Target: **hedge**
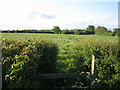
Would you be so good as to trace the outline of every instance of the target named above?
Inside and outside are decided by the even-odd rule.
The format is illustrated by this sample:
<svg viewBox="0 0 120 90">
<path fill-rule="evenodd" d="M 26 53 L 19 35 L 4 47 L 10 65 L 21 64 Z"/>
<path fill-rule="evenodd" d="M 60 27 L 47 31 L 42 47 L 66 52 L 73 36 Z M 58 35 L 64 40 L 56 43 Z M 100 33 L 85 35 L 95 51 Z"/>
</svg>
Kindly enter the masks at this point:
<svg viewBox="0 0 120 90">
<path fill-rule="evenodd" d="M 46 73 L 44 74 L 51 73 L 55 73 L 56 71 L 56 61 L 58 50 L 58 46 L 57 48 L 56 44 L 51 41 L 47 40 L 42 40 L 36 41 L 38 40 L 33 41 L 29 40 L 19 41 L 8 41 L 8 40 L 4 38 L 2 41 L 2 57 L 3 79 L 3 88 L 35 88 L 37 84 L 36 80 L 38 76 L 38 74 L 41 74 Z"/>
<path fill-rule="evenodd" d="M 90 55 L 95 55 L 96 59 L 96 73 L 97 73 L 95 77 L 94 78 L 94 79 L 91 84 L 91 87 L 98 88 L 119 88 L 120 82 L 120 65 L 117 55 L 118 57 L 118 49 L 117 44 L 119 43 L 111 42 L 105 42 L 102 40 L 94 38 L 88 38 L 90 39 L 83 40 L 77 44 L 75 45 L 74 46 L 74 57 L 73 57 L 75 61 L 74 65 L 75 67 L 74 71 L 79 72 L 91 72 L 91 64 L 92 56 Z"/>
</svg>

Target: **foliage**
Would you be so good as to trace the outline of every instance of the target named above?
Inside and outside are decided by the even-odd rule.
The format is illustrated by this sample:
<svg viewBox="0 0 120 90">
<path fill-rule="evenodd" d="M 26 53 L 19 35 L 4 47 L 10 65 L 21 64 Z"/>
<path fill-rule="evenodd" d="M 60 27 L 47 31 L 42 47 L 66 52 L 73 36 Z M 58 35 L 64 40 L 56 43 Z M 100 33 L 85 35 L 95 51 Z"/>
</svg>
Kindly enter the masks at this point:
<svg viewBox="0 0 120 90">
<path fill-rule="evenodd" d="M 95 30 L 95 27 L 93 25 L 89 25 L 86 29 L 86 30 L 93 31 Z"/>
<path fill-rule="evenodd" d="M 73 32 L 77 35 L 81 34 L 83 31 L 81 30 L 76 30 Z"/>
<path fill-rule="evenodd" d="M 56 34 L 60 34 L 61 32 L 60 28 L 58 27 L 60 26 L 55 26 L 54 25 L 53 30 Z"/>
<path fill-rule="evenodd" d="M 120 28 L 115 28 L 113 31 L 113 36 L 120 36 Z"/>
<path fill-rule="evenodd" d="M 95 34 L 100 35 L 112 35 L 112 32 L 108 31 L 106 27 L 102 26 L 98 26 L 95 31 Z"/>
<path fill-rule="evenodd" d="M 86 30 L 82 29 L 77 29 L 73 32 L 77 35 L 85 35 L 89 34 Z"/>
<path fill-rule="evenodd" d="M 38 75 L 38 74 L 45 73 L 55 73 L 56 71 L 56 60 L 58 49 L 56 45 L 50 41 L 46 40 L 42 40 L 36 41 L 38 40 L 33 41 L 29 40 L 26 40 L 22 42 L 20 41 L 9 41 L 4 38 L 3 37 L 2 44 L 3 44 L 2 49 L 2 53 L 3 59 L 2 57 L 3 71 L 3 88 L 34 88 L 38 86 L 36 86 L 36 82 Z"/>
<path fill-rule="evenodd" d="M 95 31 L 95 26 L 91 25 L 90 25 L 85 29 L 65 29 L 61 30 L 59 26 L 53 26 L 53 29 L 47 29 L 41 30 L 31 29 L 17 30 L 3 30 L 0 32 L 5 33 L 40 33 L 55 34 L 69 34 L 84 35 L 94 34 L 101 35 L 105 35 L 114 36 L 118 36 L 118 32 L 119 30 L 118 29 L 120 28 L 114 28 L 113 32 L 110 30 L 106 30 L 108 29 L 103 26 L 98 26 Z"/>
<path fill-rule="evenodd" d="M 118 52 L 117 43 L 109 42 L 104 42 L 103 40 L 92 38 L 84 40 L 81 41 L 81 42 L 74 46 L 75 52 L 74 60 L 76 61 L 75 64 L 76 68 L 75 70 L 80 72 L 84 71 L 82 72 L 91 72 L 91 62 L 92 58 L 91 55 L 95 55 L 96 59 L 96 68 L 97 74 L 95 78 L 96 78 L 91 84 L 91 86 L 96 88 L 99 87 L 113 88 L 116 87 L 118 88 L 120 83 L 120 64 L 117 60 L 117 54 Z"/>
<path fill-rule="evenodd" d="M 74 34 L 74 30 L 61 30 L 61 33 L 64 34 Z"/>
<path fill-rule="evenodd" d="M 46 33 L 53 34 L 55 33 L 51 30 L 36 30 L 32 29 L 34 30 L 14 30 L 2 31 L 2 33 Z"/>
<path fill-rule="evenodd" d="M 89 25 L 86 29 L 89 34 L 94 34 L 95 32 L 95 27 L 93 25 Z"/>
<path fill-rule="evenodd" d="M 42 41 L 44 41 L 49 44 L 51 44 L 51 40 L 47 39 L 50 38 L 55 41 L 56 41 L 57 45 L 59 49 L 56 64 L 56 69 L 57 73 L 71 73 L 88 71 L 88 72 L 92 69 L 89 67 L 91 67 L 90 63 L 91 63 L 91 53 L 89 50 L 90 47 L 96 46 L 99 45 L 100 44 L 102 46 L 107 45 L 109 46 L 109 44 L 105 44 L 106 43 L 111 43 L 111 41 L 112 41 L 114 45 L 113 46 L 118 42 L 118 38 L 116 37 L 109 36 L 93 35 L 68 35 L 62 34 L 58 35 L 54 34 L 49 34 L 27 33 L 3 33 L 2 36 L 3 38 L 6 37 L 8 42 L 8 44 L 13 42 L 11 41 L 17 42 L 17 40 L 20 40 L 20 43 L 22 43 L 21 49 L 18 48 L 12 48 L 10 50 L 12 51 L 7 50 L 5 50 L 10 52 L 4 54 L 4 58 L 7 54 L 11 55 L 10 53 L 11 51 L 15 53 L 16 53 L 16 51 L 20 51 L 20 52 L 18 52 L 18 56 L 19 56 L 21 52 L 21 50 L 25 45 L 25 40 L 27 40 L 26 43 L 30 38 L 29 44 L 31 41 L 31 43 L 37 40 L 41 42 L 41 38 L 42 39 L 43 39 Z M 43 83 L 45 87 L 70 87 L 70 86 L 75 88 L 78 87 L 85 87 L 91 85 L 91 87 L 103 87 L 104 82 L 105 81 L 98 78 L 97 78 L 91 82 L 93 83 L 88 82 L 89 79 L 84 76 L 83 77 L 83 78 L 66 79 L 52 80 L 45 80 L 44 83 Z M 28 79 L 25 79 L 26 81 L 27 82 L 22 86 L 27 85 L 26 87 L 31 87 L 35 85 L 36 83 L 35 79 L 32 81 L 32 79 L 28 80 L 29 78 L 28 76 Z M 112 84 L 114 81 L 114 86 L 118 84 L 117 78 L 118 76 L 119 75 L 115 75 L 111 82 Z M 84 62 L 80 61 L 80 57 L 82 61 L 83 59 L 83 57 L 86 56 L 84 59 L 85 60 L 87 60 L 84 64 L 85 67 L 81 69 L 80 67 L 83 67 L 82 64 Z M 81 45 L 85 47 L 85 50 L 81 50 L 81 47 L 78 47 L 81 42 L 82 45 L 82 43 L 86 45 L 87 46 Z M 6 80 L 7 78 L 8 80 L 6 83 L 6 85 L 9 81 L 9 76 L 6 76 Z M 9 59 L 14 61 L 16 59 L 10 58 L 12 59 Z M 78 48 L 79 52 L 76 51 L 76 48 Z M 94 42 L 98 43 L 98 44 L 94 45 L 94 43 Z M 27 69 L 26 70 L 27 72 L 31 72 Z M 114 52 L 116 52 L 116 49 L 114 49 Z M 93 44 L 90 44 L 90 46 L 89 45 L 89 43 L 92 43 L 93 43 Z M 99 43 L 104 43 L 102 45 Z M 87 50 L 86 49 L 89 46 L 89 48 Z M 107 78 L 107 76 L 110 76 L 105 74 Z M 32 83 L 30 81 L 34 82 L 34 83 L 30 84 Z M 89 53 L 89 56 L 86 54 Z M 14 57 L 16 54 L 12 56 Z M 27 84 L 26 83 L 29 83 L 29 85 Z M 81 53 L 81 54 L 78 53 L 82 52 Z M 32 72 L 31 76 L 33 74 Z M 87 75 L 90 76 L 90 75 L 91 74 Z M 52 49 L 55 50 L 57 49 Z M 110 69 L 105 69 L 108 70 Z M 22 80 L 21 82 L 23 83 Z M 95 48 L 94 50 L 96 50 Z M 89 59 L 90 61 L 88 61 Z M 44 71 L 43 69 L 42 71 Z M 117 84 L 115 84 L 116 82 Z M 100 39 L 102 40 L 99 40 Z M 117 70 L 117 67 L 116 68 Z M 37 79 L 37 76 L 36 77 Z M 113 85 L 112 86 L 113 88 Z"/>
</svg>

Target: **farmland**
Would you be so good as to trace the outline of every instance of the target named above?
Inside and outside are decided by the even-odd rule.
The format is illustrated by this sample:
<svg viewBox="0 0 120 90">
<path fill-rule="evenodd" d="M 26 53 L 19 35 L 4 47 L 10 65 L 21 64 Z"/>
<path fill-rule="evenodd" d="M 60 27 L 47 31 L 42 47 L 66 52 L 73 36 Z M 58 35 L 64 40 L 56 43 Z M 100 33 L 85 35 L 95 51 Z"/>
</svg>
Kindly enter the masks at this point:
<svg viewBox="0 0 120 90">
<path fill-rule="evenodd" d="M 68 60 L 68 61 L 72 60 L 72 55 L 73 51 L 72 53 L 73 49 L 72 51 L 74 45 L 77 43 L 78 43 L 82 40 L 86 39 L 90 39 L 91 37 L 91 41 L 94 37 L 94 39 L 96 38 L 101 39 L 106 42 L 117 42 L 118 40 L 118 38 L 116 37 L 111 36 L 107 36 L 91 35 L 72 35 L 56 34 L 41 34 L 37 33 L 39 34 L 34 33 L 36 34 L 32 33 L 3 33 L 2 36 L 2 38 L 6 38 L 11 41 L 18 40 L 24 41 L 25 39 L 29 39 L 35 41 L 33 40 L 38 40 L 38 41 L 42 39 L 46 39 L 50 40 L 49 39 L 51 40 L 58 45 L 59 51 L 59 55 L 58 53 L 59 58 L 58 61 L 61 61 L 62 59 L 63 62 Z M 67 68 L 65 69 L 64 67 L 64 70 L 62 72 L 66 71 L 67 69 Z"/>
<path fill-rule="evenodd" d="M 67 50 L 64 48 L 68 48 L 68 52 L 70 51 L 69 49 L 71 49 L 73 44 L 77 43 L 84 39 L 93 38 L 97 38 L 101 39 L 106 42 L 110 42 L 112 41 L 116 42 L 118 41 L 118 37 L 108 36 L 93 35 L 71 35 L 57 34 L 44 34 L 34 33 L 36 34 L 32 33 L 3 33 L 2 36 L 2 38 L 5 38 L 9 40 L 19 40 L 23 41 L 22 40 L 24 41 L 26 39 L 36 40 L 43 39 L 52 39 L 56 44 L 57 42 L 57 44 L 59 47 L 60 51 L 65 50 L 63 49 Z"/>
<path fill-rule="evenodd" d="M 17 41 L 17 40 L 24 41 L 26 39 L 30 40 L 28 39 L 35 41 L 33 40 L 38 40 L 38 41 L 42 39 L 51 40 L 58 45 L 59 51 L 58 56 L 58 58 L 59 56 L 58 61 L 62 62 L 61 61 L 65 62 L 63 61 L 68 61 L 69 63 L 71 59 L 72 61 L 72 56 L 74 52 L 73 51 L 73 47 L 76 43 L 80 43 L 82 39 L 83 40 L 92 38 L 91 39 L 91 40 L 96 38 L 101 39 L 106 42 L 113 42 L 113 43 L 118 41 L 118 38 L 116 37 L 111 36 L 107 36 L 91 35 L 72 35 L 56 34 L 35 34 L 31 33 L 33 34 L 29 33 L 3 33 L 2 36 L 2 38 L 6 38 L 7 40 L 14 41 L 14 40 Z M 60 70 L 63 70 L 61 71 L 59 72 L 66 72 L 68 68 L 63 67 L 65 68 Z M 93 43 L 95 43 L 94 40 Z"/>
<path fill-rule="evenodd" d="M 92 35 L 73 35 L 55 34 L 48 34 L 30 33 L 3 33 L 2 35 L 2 39 L 6 39 L 9 41 L 14 41 L 18 42 L 19 41 L 24 42 L 25 40 L 29 40 L 32 42 L 36 41 L 40 41 L 42 40 L 47 42 L 48 46 L 46 46 L 44 43 L 39 45 L 45 45 L 46 49 L 44 50 L 50 50 L 56 55 L 52 49 L 54 48 L 54 44 L 57 45 L 58 49 L 58 52 L 56 62 L 56 69 L 57 69 L 56 73 L 69 73 L 74 72 L 72 73 L 79 72 L 90 72 L 91 68 L 90 69 L 91 61 L 91 55 L 93 54 L 97 54 L 99 59 L 101 60 L 101 63 L 97 69 L 99 71 L 97 80 L 95 82 L 99 84 L 93 84 L 93 87 L 101 87 L 104 83 L 109 85 L 111 85 L 111 87 L 116 86 L 118 85 L 119 81 L 118 76 L 119 78 L 119 64 L 116 62 L 117 48 L 118 37 L 110 36 Z M 51 57 L 53 55 L 48 52 L 48 57 Z M 62 81 L 60 81 L 64 83 L 66 82 Z M 20 56 L 23 58 L 25 57 Z M 112 83 L 111 82 L 114 82 L 114 84 Z M 55 50 L 57 50 L 56 47 Z M 29 57 L 29 56 L 30 55 L 26 56 Z M 43 59 L 45 58 L 43 57 L 42 57 Z M 55 58 L 53 57 L 52 57 L 53 59 Z M 35 47 L 30 47 L 33 48 Z M 110 66 L 109 68 L 107 67 Z M 99 85 L 101 86 L 96 86 Z M 49 44 L 50 42 L 50 46 Z M 31 43 L 30 45 L 32 45 Z M 37 50 L 36 52 L 38 52 Z M 35 56 L 34 58 L 36 58 Z M 114 72 L 111 72 L 112 71 Z M 110 81 L 109 80 L 110 78 Z M 49 55 L 50 54 L 50 56 Z"/>
</svg>

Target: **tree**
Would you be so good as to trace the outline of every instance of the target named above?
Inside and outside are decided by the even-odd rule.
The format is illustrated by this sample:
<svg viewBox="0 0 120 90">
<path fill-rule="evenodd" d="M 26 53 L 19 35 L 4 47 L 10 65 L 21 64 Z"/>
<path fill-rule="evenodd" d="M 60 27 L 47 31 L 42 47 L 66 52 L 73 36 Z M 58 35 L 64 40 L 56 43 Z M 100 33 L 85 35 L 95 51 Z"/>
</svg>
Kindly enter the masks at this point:
<svg viewBox="0 0 120 90">
<path fill-rule="evenodd" d="M 78 30 L 74 30 L 74 34 L 75 34 L 79 35 L 82 31 L 80 29 Z"/>
<path fill-rule="evenodd" d="M 113 36 L 120 36 L 120 28 L 115 28 L 113 31 Z"/>
<path fill-rule="evenodd" d="M 95 34 L 102 35 L 104 34 L 105 35 L 109 33 L 107 29 L 108 28 L 106 28 L 103 26 L 98 26 L 95 31 Z"/>
<path fill-rule="evenodd" d="M 88 34 L 94 34 L 95 32 L 95 27 L 93 25 L 89 25 L 86 29 Z"/>
<path fill-rule="evenodd" d="M 96 28 L 92 25 L 90 25 L 85 29 L 89 31 L 94 31 L 95 29 Z"/>
<path fill-rule="evenodd" d="M 53 26 L 53 29 L 52 29 L 56 34 L 60 34 L 61 32 L 61 31 L 59 27 L 60 26 Z"/>
</svg>

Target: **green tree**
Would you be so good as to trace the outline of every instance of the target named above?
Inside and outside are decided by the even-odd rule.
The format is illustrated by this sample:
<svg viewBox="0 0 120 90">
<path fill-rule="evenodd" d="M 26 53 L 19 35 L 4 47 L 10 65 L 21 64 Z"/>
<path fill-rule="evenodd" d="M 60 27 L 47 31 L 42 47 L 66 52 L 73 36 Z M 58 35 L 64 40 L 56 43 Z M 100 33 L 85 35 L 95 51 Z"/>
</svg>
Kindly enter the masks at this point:
<svg viewBox="0 0 120 90">
<path fill-rule="evenodd" d="M 89 31 L 94 31 L 95 30 L 95 26 L 91 25 L 90 25 L 85 29 Z"/>
<path fill-rule="evenodd" d="M 114 28 L 113 32 L 113 36 L 120 36 L 120 28 Z"/>
<path fill-rule="evenodd" d="M 78 30 L 74 30 L 74 34 L 75 34 L 79 35 L 82 31 L 80 29 Z"/>
<path fill-rule="evenodd" d="M 91 25 L 90 25 L 86 28 L 86 32 L 89 34 L 94 34 L 95 32 L 95 26 Z"/>
<path fill-rule="evenodd" d="M 58 27 L 60 26 L 53 26 L 53 29 L 51 30 L 53 30 L 55 34 L 60 34 L 61 32 L 60 28 Z"/>
<path fill-rule="evenodd" d="M 102 26 L 98 26 L 95 31 L 95 34 L 101 35 L 105 35 L 109 33 L 106 27 Z"/>
</svg>

